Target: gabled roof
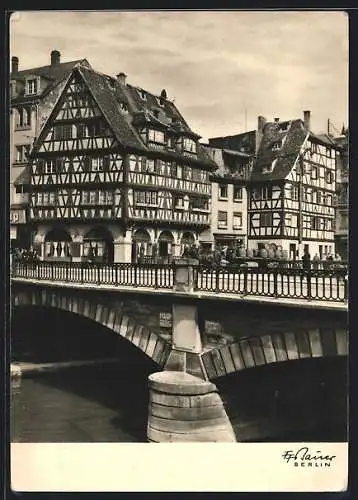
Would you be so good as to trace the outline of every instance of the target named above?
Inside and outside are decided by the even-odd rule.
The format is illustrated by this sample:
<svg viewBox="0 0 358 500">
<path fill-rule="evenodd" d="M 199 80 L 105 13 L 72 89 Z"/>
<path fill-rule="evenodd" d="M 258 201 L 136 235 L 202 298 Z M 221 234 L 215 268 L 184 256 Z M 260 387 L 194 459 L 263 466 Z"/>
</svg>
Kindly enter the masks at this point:
<svg viewBox="0 0 358 500">
<path fill-rule="evenodd" d="M 150 151 L 135 127 L 136 120 L 140 119 L 174 133 L 172 118 L 181 125 L 183 131 L 190 136 L 197 135 L 192 132 L 178 111 L 174 104 L 167 100 L 162 98 L 163 105 L 159 106 L 154 95 L 146 92 L 146 100 L 141 99 L 137 88 L 124 84 L 118 80 L 102 73 L 97 72 L 79 62 L 73 69 L 68 78 L 68 82 L 76 72 L 81 76 L 112 130 L 117 141 L 125 148 L 146 152 Z M 186 156 L 188 161 L 204 163 L 213 168 L 217 166 L 198 142 L 197 147 L 197 158 Z M 183 159 L 183 153 L 163 147 L 158 153 L 167 155 L 177 159 Z M 45 126 L 34 146 L 34 152 L 43 140 Z M 128 113 L 124 112 L 120 106 L 124 102 L 128 108 Z M 56 112 L 56 105 L 48 120 L 52 119 Z M 158 110 L 162 112 L 156 119 L 154 112 Z"/>
<path fill-rule="evenodd" d="M 25 82 L 26 78 L 30 76 L 40 76 L 42 79 L 47 80 L 48 84 L 44 87 L 40 93 L 36 95 L 24 96 L 24 91 L 10 101 L 13 103 L 26 100 L 33 100 L 43 96 L 61 80 L 67 77 L 76 65 L 80 64 L 89 68 L 92 68 L 86 58 L 73 61 L 63 63 L 59 63 L 40 67 L 23 70 L 10 74 L 10 80 Z"/>
<path fill-rule="evenodd" d="M 78 66 L 74 71 L 78 71 L 83 78 L 102 112 L 107 120 L 113 131 L 117 140 L 124 146 L 146 150 L 147 148 L 135 130 L 127 121 L 124 114 L 120 109 L 118 101 L 115 98 L 115 94 L 110 88 L 108 79 L 104 75 L 88 69 Z"/>
</svg>

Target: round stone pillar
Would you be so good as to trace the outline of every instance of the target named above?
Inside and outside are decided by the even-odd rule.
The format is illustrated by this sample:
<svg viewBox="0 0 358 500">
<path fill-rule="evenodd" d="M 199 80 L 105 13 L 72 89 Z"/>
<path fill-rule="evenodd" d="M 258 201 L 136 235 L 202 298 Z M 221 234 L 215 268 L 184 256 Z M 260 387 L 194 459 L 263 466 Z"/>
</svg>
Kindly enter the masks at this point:
<svg viewBox="0 0 358 500">
<path fill-rule="evenodd" d="M 236 442 L 234 432 L 217 389 L 214 384 L 184 372 L 165 371 L 149 375 L 149 386 L 150 394 L 147 434 L 148 442 Z"/>
</svg>

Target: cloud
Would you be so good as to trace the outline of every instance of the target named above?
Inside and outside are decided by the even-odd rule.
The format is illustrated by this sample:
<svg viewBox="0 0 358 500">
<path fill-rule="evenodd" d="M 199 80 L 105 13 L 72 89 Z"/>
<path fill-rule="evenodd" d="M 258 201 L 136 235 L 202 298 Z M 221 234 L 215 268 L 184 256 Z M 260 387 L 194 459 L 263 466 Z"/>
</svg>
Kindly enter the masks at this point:
<svg viewBox="0 0 358 500">
<path fill-rule="evenodd" d="M 331 11 L 150 11 L 144 12 L 102 11 L 29 11 L 17 13 L 11 19 L 11 53 L 20 57 L 20 67 L 32 67 L 48 64 L 51 50 L 55 48 L 61 51 L 63 62 L 86 57 L 95 69 L 113 75 L 121 71 L 127 73 L 129 82 L 157 93 L 166 87 L 169 98 L 174 98 L 180 110 L 193 129 L 205 137 L 240 132 L 245 125 L 245 107 L 247 127 L 255 127 L 258 114 L 262 114 L 271 119 L 275 116 L 290 118 L 301 116 L 303 109 L 311 109 L 313 127 L 319 131 L 325 128 L 328 117 L 339 127 L 347 120 L 348 92 L 348 18 L 344 13 Z"/>
</svg>

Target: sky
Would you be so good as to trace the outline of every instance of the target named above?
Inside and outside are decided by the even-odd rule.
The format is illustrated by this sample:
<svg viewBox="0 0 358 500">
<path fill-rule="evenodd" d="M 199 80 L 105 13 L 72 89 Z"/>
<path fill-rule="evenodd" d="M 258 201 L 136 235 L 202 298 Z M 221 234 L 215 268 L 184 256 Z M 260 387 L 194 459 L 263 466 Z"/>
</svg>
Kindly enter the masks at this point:
<svg viewBox="0 0 358 500">
<path fill-rule="evenodd" d="M 19 57 L 19 70 L 50 64 L 50 50 L 60 50 L 62 62 L 86 58 L 95 70 L 114 76 L 121 72 L 127 73 L 127 82 L 159 95 L 164 87 L 169 99 L 174 100 L 179 110 L 193 130 L 202 136 L 204 141 L 211 137 L 236 134 L 257 128 L 257 115 L 262 115 L 272 122 L 276 116 L 283 120 L 303 117 L 303 110 L 311 110 L 311 127 L 314 132 L 327 132 L 328 118 L 339 133 L 343 123 L 348 125 L 348 17 L 344 12 L 334 11 L 265 11 L 76 11 L 37 11 L 15 12 L 10 19 L 10 55 Z"/>
</svg>

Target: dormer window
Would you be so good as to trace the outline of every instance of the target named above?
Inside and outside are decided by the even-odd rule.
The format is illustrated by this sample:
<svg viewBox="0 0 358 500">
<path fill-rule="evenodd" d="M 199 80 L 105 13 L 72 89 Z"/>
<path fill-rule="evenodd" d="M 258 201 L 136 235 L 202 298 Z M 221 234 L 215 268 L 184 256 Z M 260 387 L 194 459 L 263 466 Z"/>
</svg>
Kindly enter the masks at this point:
<svg viewBox="0 0 358 500">
<path fill-rule="evenodd" d="M 277 159 L 274 159 L 270 164 L 263 166 L 262 171 L 263 174 L 267 173 L 271 173 L 275 167 L 277 162 Z"/>
<path fill-rule="evenodd" d="M 156 97 L 156 100 L 159 106 L 164 107 L 164 100 L 160 98 Z"/>
<path fill-rule="evenodd" d="M 281 149 L 282 145 L 282 141 L 281 140 L 279 141 L 274 142 L 271 149 L 273 150 L 271 151 L 277 151 Z"/>
<path fill-rule="evenodd" d="M 285 122 L 279 123 L 278 127 L 279 131 L 283 132 L 287 132 L 290 124 L 290 122 L 289 121 Z"/>
<path fill-rule="evenodd" d="M 38 92 L 38 79 L 36 78 L 31 79 L 27 80 L 26 85 L 26 93 L 29 95 L 36 95 Z"/>
<path fill-rule="evenodd" d="M 183 148 L 185 152 L 196 153 L 196 142 L 192 139 L 185 137 L 184 136 L 183 144 Z"/>
<path fill-rule="evenodd" d="M 166 143 L 165 142 L 165 137 L 164 132 L 152 129 L 149 129 L 148 132 L 148 141 L 157 143 L 162 144 Z"/>
<path fill-rule="evenodd" d="M 121 102 L 119 105 L 122 112 L 124 113 L 128 113 L 128 107 L 126 103 Z"/>
<path fill-rule="evenodd" d="M 143 101 L 146 101 L 147 100 L 147 96 L 144 90 L 140 89 L 137 90 L 137 91 L 140 97 Z"/>
</svg>

